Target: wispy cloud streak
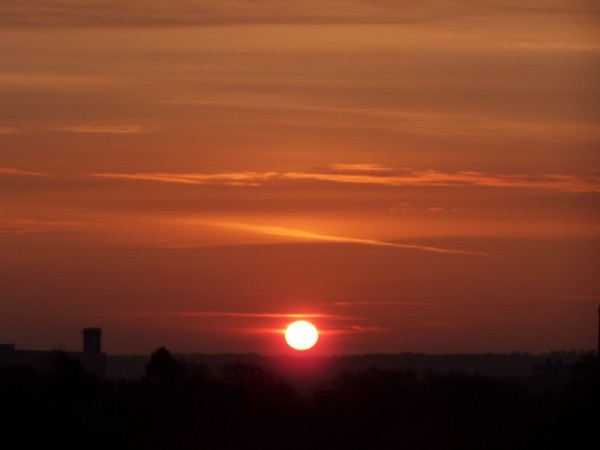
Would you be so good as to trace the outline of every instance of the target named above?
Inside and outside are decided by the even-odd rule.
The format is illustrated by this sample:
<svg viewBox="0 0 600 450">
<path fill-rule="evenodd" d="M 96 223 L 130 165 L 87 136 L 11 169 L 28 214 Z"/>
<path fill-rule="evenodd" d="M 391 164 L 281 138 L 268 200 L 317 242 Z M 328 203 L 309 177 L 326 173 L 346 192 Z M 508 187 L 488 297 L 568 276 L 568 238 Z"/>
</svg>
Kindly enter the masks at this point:
<svg viewBox="0 0 600 450">
<path fill-rule="evenodd" d="M 141 125 L 118 125 L 100 126 L 82 125 L 80 126 L 69 126 L 56 128 L 52 131 L 57 131 L 75 133 L 84 133 L 107 134 L 145 134 L 151 131 Z"/>
<path fill-rule="evenodd" d="M 351 302 L 339 301 L 337 302 L 327 303 L 327 305 L 338 307 L 344 307 L 365 306 L 369 307 L 374 306 L 405 307 L 424 307 L 447 306 L 449 303 L 433 302 L 421 302 L 399 301 L 361 301 Z"/>
<path fill-rule="evenodd" d="M 273 172 L 239 172 L 210 174 L 192 173 L 157 173 L 93 173 L 87 175 L 95 177 L 139 181 L 153 181 L 165 183 L 190 184 L 203 184 L 220 185 L 243 186 L 257 186 L 261 184 L 265 181 L 275 177 L 277 174 Z"/>
<path fill-rule="evenodd" d="M 531 0 L 527 2 L 510 1 L 498 2 L 478 2 L 459 0 L 411 0 L 402 2 L 357 0 L 305 0 L 301 2 L 291 2 L 283 0 L 242 0 L 234 1 L 180 0 L 176 2 L 167 2 L 163 0 L 129 0 L 125 2 L 113 0 L 80 1 L 74 0 L 30 0 L 21 2 L 0 2 L 0 26 L 168 26 L 283 23 L 293 24 L 384 23 L 412 23 L 464 16 L 469 17 L 495 13 L 504 15 L 517 14 L 539 15 L 544 14 L 577 14 L 598 15 L 598 9 L 593 1 L 562 2 L 550 0 Z"/>
<path fill-rule="evenodd" d="M 377 173 L 394 171 L 392 169 L 381 164 L 371 163 L 337 163 L 330 166 L 334 171 L 357 172 L 373 172 Z"/>
<path fill-rule="evenodd" d="M 397 187 L 404 186 L 474 186 L 506 188 L 546 189 L 577 192 L 600 192 L 600 176 L 593 174 L 586 176 L 563 174 L 519 175 L 487 174 L 481 172 L 465 171 L 451 173 L 430 170 L 426 171 L 414 171 L 401 174 L 387 175 L 334 172 L 288 172 L 281 175 L 282 178 L 294 180 L 312 180 L 351 184 L 364 184 Z"/>
<path fill-rule="evenodd" d="M 37 177 L 42 176 L 48 176 L 48 174 L 43 172 L 32 171 L 19 169 L 10 167 L 0 167 L 0 175 L 26 176 L 33 176 Z"/>
<path fill-rule="evenodd" d="M 180 316 L 191 317 L 223 317 L 246 318 L 288 319 L 339 319 L 350 319 L 349 317 L 336 315 L 316 313 L 265 313 L 243 312 L 219 311 L 182 311 L 178 312 L 144 313 L 147 314 L 154 314 Z"/>
<path fill-rule="evenodd" d="M 49 232 L 71 230 L 80 225 L 80 222 L 75 221 L 63 220 L 33 219 L 29 218 L 0 218 L 0 233 L 6 233 L 23 234 L 45 232 Z"/>
<path fill-rule="evenodd" d="M 130 313 L 111 311 L 98 312 L 99 315 L 110 316 L 131 314 L 145 316 L 168 316 L 172 317 L 223 318 L 256 319 L 284 319 L 288 320 L 311 319 L 321 319 L 345 321 L 350 320 L 352 321 L 361 320 L 360 318 L 343 315 L 320 313 L 304 313 L 258 312 L 236 311 L 193 310 L 186 310 L 182 311 L 137 311 Z"/>
<path fill-rule="evenodd" d="M 442 172 L 433 170 L 421 171 L 409 171 L 401 173 L 377 164 L 335 164 L 330 169 L 296 172 L 234 172 L 206 174 L 200 173 L 92 173 L 88 176 L 128 180 L 151 181 L 171 183 L 258 186 L 274 181 L 282 182 L 289 181 L 314 181 L 341 184 L 357 184 L 390 187 L 416 186 L 445 187 L 477 186 L 484 187 L 520 189 L 537 189 L 556 190 L 566 192 L 587 192 L 600 193 L 600 175 L 593 172 L 585 175 L 565 174 L 488 174 L 474 171 Z"/>
<path fill-rule="evenodd" d="M 434 253 L 447 254 L 454 254 L 480 256 L 496 256 L 491 254 L 483 252 L 446 248 L 431 246 L 411 244 L 406 244 L 370 239 L 336 236 L 316 233 L 304 230 L 293 229 L 282 227 L 266 226 L 242 223 L 222 222 L 215 222 L 214 225 L 225 228 L 230 228 L 242 230 L 265 235 L 319 242 L 365 245 L 422 251 Z"/>
<path fill-rule="evenodd" d="M 569 296 L 563 296 L 557 298 L 561 300 L 588 301 L 600 301 L 600 295 L 573 295 Z"/>
<path fill-rule="evenodd" d="M 212 323 L 217 323 L 220 330 L 236 334 L 281 334 L 285 332 L 280 321 L 313 320 L 319 327 L 320 335 L 365 334 L 388 332 L 388 328 L 380 326 L 364 324 L 369 319 L 365 317 L 322 313 L 298 313 L 230 311 L 195 310 L 184 310 L 182 311 L 137 311 L 133 312 L 113 311 L 106 311 L 97 313 L 98 316 L 118 317 L 123 316 L 135 316 L 152 318 L 161 317 L 208 320 Z"/>
</svg>

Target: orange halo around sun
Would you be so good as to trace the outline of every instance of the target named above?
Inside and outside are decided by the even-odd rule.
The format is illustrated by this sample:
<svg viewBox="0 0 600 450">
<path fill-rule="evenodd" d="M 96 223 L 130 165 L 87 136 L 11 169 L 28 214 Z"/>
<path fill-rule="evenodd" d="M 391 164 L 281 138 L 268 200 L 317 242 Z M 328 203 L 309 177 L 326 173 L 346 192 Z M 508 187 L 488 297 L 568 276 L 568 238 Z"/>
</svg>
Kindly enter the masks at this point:
<svg viewBox="0 0 600 450">
<path fill-rule="evenodd" d="M 285 339 L 288 345 L 293 349 L 302 351 L 312 348 L 316 343 L 318 339 L 318 331 L 314 325 L 309 322 L 301 320 L 294 322 L 287 327 L 285 334 Z"/>
</svg>

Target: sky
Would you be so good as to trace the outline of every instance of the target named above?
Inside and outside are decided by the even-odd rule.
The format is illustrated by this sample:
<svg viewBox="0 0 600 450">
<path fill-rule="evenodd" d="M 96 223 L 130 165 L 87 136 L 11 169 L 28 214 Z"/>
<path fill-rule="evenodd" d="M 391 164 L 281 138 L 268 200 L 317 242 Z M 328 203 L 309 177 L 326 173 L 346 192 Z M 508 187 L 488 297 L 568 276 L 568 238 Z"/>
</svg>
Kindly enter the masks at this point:
<svg viewBox="0 0 600 450">
<path fill-rule="evenodd" d="M 596 348 L 600 292 L 600 6 L 596 1 L 338 0 L 184 0 L 175 2 L 164 0 L 35 0 L 0 2 L 0 341 L 25 349 L 81 349 L 81 328 L 98 325 L 103 331 L 103 350 L 111 354 L 148 353 L 162 345 L 175 352 L 289 354 L 282 335 L 287 324 L 300 317 L 312 321 L 321 331 L 314 355 L 407 352 L 437 353 L 588 350 Z"/>
</svg>

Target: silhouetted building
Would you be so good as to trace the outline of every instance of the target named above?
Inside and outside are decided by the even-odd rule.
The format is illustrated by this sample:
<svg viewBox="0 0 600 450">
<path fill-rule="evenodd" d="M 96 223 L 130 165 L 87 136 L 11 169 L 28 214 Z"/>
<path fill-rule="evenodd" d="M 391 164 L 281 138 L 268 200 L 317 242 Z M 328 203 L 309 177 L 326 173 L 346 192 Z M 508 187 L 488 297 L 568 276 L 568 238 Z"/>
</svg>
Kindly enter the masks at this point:
<svg viewBox="0 0 600 450">
<path fill-rule="evenodd" d="M 107 355 L 101 352 L 101 328 L 87 328 L 83 330 L 83 352 L 65 352 L 68 356 L 79 360 L 83 366 L 88 372 L 101 377 L 106 377 Z M 14 344 L 0 344 L 0 364 L 11 364 L 16 365 L 20 364 L 33 366 L 42 369 L 52 351 L 23 350 L 17 349 Z"/>
</svg>

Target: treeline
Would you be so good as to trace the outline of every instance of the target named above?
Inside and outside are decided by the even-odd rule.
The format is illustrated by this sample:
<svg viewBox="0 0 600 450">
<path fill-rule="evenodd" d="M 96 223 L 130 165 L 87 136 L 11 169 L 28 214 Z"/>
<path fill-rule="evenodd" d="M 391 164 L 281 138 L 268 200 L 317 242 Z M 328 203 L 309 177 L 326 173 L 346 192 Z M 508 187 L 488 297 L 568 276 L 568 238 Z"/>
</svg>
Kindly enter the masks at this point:
<svg viewBox="0 0 600 450">
<path fill-rule="evenodd" d="M 600 366 L 598 358 L 592 355 L 581 357 L 567 383 L 539 392 L 512 383 L 479 376 L 459 374 L 421 374 L 408 370 L 371 369 L 338 375 L 314 389 L 310 395 L 302 395 L 277 374 L 251 364 L 230 363 L 213 372 L 196 363 L 176 359 L 168 350 L 161 348 L 153 353 L 141 378 L 134 380 L 112 380 L 96 378 L 86 372 L 78 361 L 61 352 L 53 353 L 44 367 L 0 366 L 0 405 L 4 418 L 0 424 L 3 442 L 18 442 L 18 448 L 133 449 L 259 449 L 263 450 L 378 449 L 473 449 L 596 448 L 600 398 Z"/>
</svg>

